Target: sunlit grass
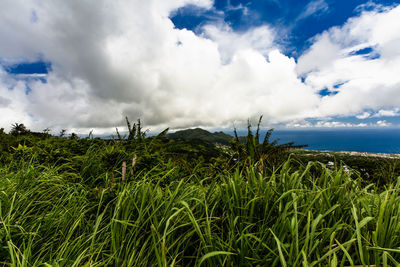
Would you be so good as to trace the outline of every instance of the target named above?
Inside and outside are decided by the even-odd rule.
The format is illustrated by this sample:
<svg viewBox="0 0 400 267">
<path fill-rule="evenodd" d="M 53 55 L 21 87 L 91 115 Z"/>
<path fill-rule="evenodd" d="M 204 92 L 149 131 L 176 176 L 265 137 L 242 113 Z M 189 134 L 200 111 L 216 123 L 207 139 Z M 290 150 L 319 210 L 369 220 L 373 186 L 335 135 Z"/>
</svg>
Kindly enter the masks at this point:
<svg viewBox="0 0 400 267">
<path fill-rule="evenodd" d="M 400 260 L 400 182 L 379 189 L 374 185 L 364 186 L 362 178 L 339 169 L 333 171 L 318 163 L 311 163 L 293 171 L 289 160 L 272 174 L 262 174 L 257 164 L 231 172 L 223 172 L 212 177 L 182 176 L 175 165 L 157 165 L 152 169 L 129 175 L 127 181 L 121 182 L 119 172 L 115 171 L 114 187 L 110 174 L 93 158 L 102 156 L 89 151 L 82 161 L 81 172 L 71 174 L 68 164 L 56 167 L 45 167 L 30 161 L 15 162 L 13 166 L 3 166 L 0 172 L 0 262 L 6 266 L 97 266 L 315 266 L 344 266 L 359 265 L 396 266 Z"/>
</svg>

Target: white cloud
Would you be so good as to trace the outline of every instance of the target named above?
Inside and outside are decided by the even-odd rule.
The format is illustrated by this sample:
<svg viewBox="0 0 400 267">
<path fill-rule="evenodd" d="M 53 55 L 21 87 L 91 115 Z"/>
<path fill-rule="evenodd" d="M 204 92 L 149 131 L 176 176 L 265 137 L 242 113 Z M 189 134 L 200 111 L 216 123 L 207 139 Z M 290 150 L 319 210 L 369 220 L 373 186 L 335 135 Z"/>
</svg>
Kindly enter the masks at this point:
<svg viewBox="0 0 400 267">
<path fill-rule="evenodd" d="M 323 14 L 325 14 L 329 12 L 329 7 L 328 3 L 324 0 L 314 0 L 309 2 L 301 13 L 297 18 L 297 20 L 305 19 L 306 18 L 312 16 L 319 16 Z"/>
<path fill-rule="evenodd" d="M 311 47 L 298 61 L 297 70 L 301 75 L 306 76 L 306 84 L 312 87 L 317 91 L 326 88 L 332 89 L 336 84 L 344 83 L 338 90 L 338 94 L 323 98 L 319 106 L 315 111 L 315 115 L 320 117 L 336 115 L 349 116 L 356 115 L 367 109 L 377 110 L 389 106 L 400 106 L 400 77 L 399 73 L 400 57 L 400 6 L 385 9 L 381 9 L 361 13 L 359 17 L 349 19 L 346 24 L 341 27 L 334 27 L 315 37 Z M 355 52 L 368 47 L 372 54 L 360 55 Z"/>
<path fill-rule="evenodd" d="M 390 117 L 399 116 L 400 114 L 400 109 L 398 108 L 397 108 L 390 110 L 386 110 L 382 109 L 380 110 L 371 117 Z"/>
<path fill-rule="evenodd" d="M 9 98 L 5 98 L 0 96 L 0 108 L 8 107 L 11 103 L 12 102 Z"/>
<path fill-rule="evenodd" d="M 365 123 L 353 124 L 355 123 L 348 123 L 337 121 L 318 121 L 314 126 L 314 127 L 321 128 L 345 128 L 364 127 L 368 127 L 369 125 Z"/>
<path fill-rule="evenodd" d="M 285 126 L 289 128 L 355 128 L 376 127 L 385 127 L 392 126 L 392 123 L 388 122 L 384 120 L 377 121 L 376 123 L 356 123 L 337 121 L 329 121 L 323 120 L 315 122 L 317 123 L 312 123 L 308 121 L 303 120 L 301 121 L 293 121 L 289 123 L 288 122 Z"/>
<path fill-rule="evenodd" d="M 333 28 L 317 37 L 309 51 L 296 62 L 280 52 L 274 41 L 276 34 L 271 26 L 260 26 L 241 33 L 235 32 L 225 24 L 206 25 L 200 37 L 191 31 L 176 29 L 168 15 L 188 3 L 207 9 L 212 8 L 212 0 L 120 0 L 112 1 L 98 0 L 94 6 L 91 2 L 75 0 L 65 1 L 3 0 L 0 15 L 0 59 L 5 64 L 42 59 L 52 63 L 52 70 L 47 76 L 47 83 L 34 79 L 22 79 L 10 75 L 0 68 L 0 123 L 1 127 L 8 127 L 15 122 L 24 122 L 30 129 L 39 130 L 49 127 L 56 129 L 65 128 L 82 132 L 94 127 L 98 131 L 110 131 L 111 127 L 123 125 L 124 115 L 134 119 L 140 117 L 151 129 L 160 129 L 168 126 L 178 128 L 195 126 L 224 127 L 264 114 L 269 123 L 287 122 L 311 117 L 322 118 L 338 115 L 358 115 L 366 109 L 379 110 L 400 105 L 400 75 L 398 75 L 400 38 L 399 7 L 379 13 L 375 11 L 362 13 L 360 17 L 349 20 L 343 27 Z M 350 55 L 353 50 L 372 46 L 380 55 L 379 59 L 371 60 L 359 55 Z M 330 89 L 340 82 L 347 82 L 338 89 L 339 94 L 321 98 L 317 92 L 326 87 Z M 299 75 L 306 76 L 306 82 L 302 83 Z M 32 90 L 26 95 L 26 85 Z"/>
<path fill-rule="evenodd" d="M 285 127 L 290 128 L 308 128 L 313 127 L 313 124 L 308 121 L 304 120 L 300 119 L 302 120 L 295 120 L 288 122 L 285 126 Z"/>
<path fill-rule="evenodd" d="M 275 38 L 275 34 L 273 30 L 266 25 L 250 29 L 246 32 L 242 33 L 236 33 L 230 26 L 225 23 L 220 23 L 216 25 L 211 24 L 203 26 L 204 36 L 212 40 L 217 43 L 219 52 L 223 63 L 229 63 L 233 56 L 240 50 L 252 49 L 258 51 L 267 58 L 269 52 L 276 49 L 274 42 Z"/>
<path fill-rule="evenodd" d="M 204 8 L 211 8 L 212 1 L 191 0 L 183 1 L 150 0 L 146 1 L 98 1 L 96 5 L 80 1 L 17 1 L 5 0 L 6 10 L 2 9 L 0 19 L 0 38 L 7 41 L 0 42 L 0 57 L 11 61 L 43 59 L 52 63 L 52 70 L 48 75 L 46 84 L 34 79 L 27 82 L 32 91 L 27 96 L 22 89 L 16 87 L 11 91 L 4 90 L 3 96 L 14 100 L 5 108 L 9 115 L 0 119 L 0 124 L 6 126 L 15 121 L 24 122 L 28 127 L 38 130 L 48 127 L 55 129 L 65 128 L 83 130 L 93 128 L 106 130 L 111 127 L 122 125 L 125 114 L 132 119 L 140 117 L 150 128 L 202 126 L 224 127 L 231 126 L 234 121 L 245 122 L 247 118 L 263 114 L 272 122 L 305 117 L 318 102 L 319 97 L 297 77 L 295 60 L 281 53 L 273 47 L 273 33 L 268 27 L 262 26 L 239 35 L 225 26 L 221 28 L 209 26 L 204 29 L 208 36 L 197 36 L 192 31 L 176 29 L 168 16 L 174 10 L 186 4 L 200 5 Z M 21 84 L 9 75 L 4 74 L 0 80 L 4 88 L 8 80 Z M 31 19 L 33 9 L 36 15 L 35 23 Z M 225 55 L 229 62 L 223 62 Z"/>
<path fill-rule="evenodd" d="M 26 87 L 25 83 L 20 81 L 16 81 L 9 79 L 5 71 L 0 68 L 0 114 L 1 112 L 0 121 L 0 128 L 5 128 L 9 129 L 10 125 L 16 122 L 24 122 L 31 125 L 33 122 L 33 120 L 26 108 L 29 106 L 29 102 L 27 98 L 25 93 Z M 14 90 L 10 90 L 11 87 Z"/>
<path fill-rule="evenodd" d="M 372 115 L 368 112 L 365 112 L 356 116 L 357 119 L 365 119 L 370 117 Z"/>
<path fill-rule="evenodd" d="M 234 11 L 241 10 L 243 15 L 247 16 L 248 14 L 249 16 L 249 11 L 247 7 L 242 4 L 241 3 L 236 6 L 232 5 L 230 0 L 227 1 L 227 5 L 225 9 L 225 10 L 230 11 Z"/>
<path fill-rule="evenodd" d="M 388 127 L 392 125 L 392 123 L 389 123 L 385 120 L 379 120 L 378 122 L 377 120 L 377 125 L 380 127 Z"/>
</svg>

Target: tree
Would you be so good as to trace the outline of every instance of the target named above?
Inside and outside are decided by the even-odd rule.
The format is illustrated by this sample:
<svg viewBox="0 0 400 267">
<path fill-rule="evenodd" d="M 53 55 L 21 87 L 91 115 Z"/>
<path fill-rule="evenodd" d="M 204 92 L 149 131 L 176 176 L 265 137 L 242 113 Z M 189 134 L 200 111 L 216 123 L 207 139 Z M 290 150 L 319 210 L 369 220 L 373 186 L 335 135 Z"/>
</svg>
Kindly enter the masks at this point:
<svg viewBox="0 0 400 267">
<path fill-rule="evenodd" d="M 51 130 L 50 128 L 45 128 L 45 130 L 44 128 L 42 132 L 45 134 L 49 134 Z"/>
<path fill-rule="evenodd" d="M 62 137 L 66 135 L 67 130 L 65 129 L 61 129 L 59 136 L 60 137 Z"/>
<path fill-rule="evenodd" d="M 257 127 L 256 135 L 254 136 L 252 131 L 250 121 L 248 121 L 248 133 L 244 143 L 240 142 L 240 139 L 234 126 L 234 139 L 231 143 L 231 149 L 235 152 L 237 157 L 239 161 L 250 161 L 250 163 L 260 162 L 262 167 L 267 165 L 272 166 L 277 164 L 281 161 L 287 159 L 287 152 L 293 149 L 297 149 L 306 147 L 308 145 L 297 145 L 293 142 L 282 144 L 278 144 L 279 139 L 271 141 L 270 139 L 274 129 L 269 129 L 266 134 L 262 143 L 260 143 L 260 128 L 263 116 L 260 116 Z"/>
<path fill-rule="evenodd" d="M 75 133 L 71 133 L 70 137 L 68 137 L 72 140 L 78 140 L 79 138 L 77 134 Z"/>
<path fill-rule="evenodd" d="M 137 121 L 137 123 L 134 123 L 131 127 L 131 124 L 127 117 L 126 116 L 126 121 L 128 129 L 128 141 L 136 140 L 140 141 L 145 138 L 146 132 L 144 132 L 142 131 L 141 122 L 139 118 Z M 118 128 L 117 130 L 117 134 L 119 134 L 118 132 Z"/>
<path fill-rule="evenodd" d="M 10 134 L 15 135 L 24 135 L 30 132 L 23 123 L 14 123 L 13 125 L 12 123 L 12 127 L 10 133 Z"/>
</svg>

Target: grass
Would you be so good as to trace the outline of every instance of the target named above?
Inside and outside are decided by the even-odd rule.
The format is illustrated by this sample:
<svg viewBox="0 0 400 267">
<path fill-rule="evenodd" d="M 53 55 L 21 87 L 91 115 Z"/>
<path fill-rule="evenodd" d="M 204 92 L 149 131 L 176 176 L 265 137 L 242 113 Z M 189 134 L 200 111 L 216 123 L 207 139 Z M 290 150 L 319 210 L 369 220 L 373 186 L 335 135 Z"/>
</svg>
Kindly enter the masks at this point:
<svg viewBox="0 0 400 267">
<path fill-rule="evenodd" d="M 323 164 L 312 162 L 293 169 L 290 159 L 271 173 L 263 173 L 257 163 L 231 171 L 207 172 L 194 170 L 183 175 L 182 169 L 171 163 L 163 162 L 134 173 L 127 172 L 127 181 L 121 181 L 121 173 L 112 166 L 108 170 L 98 162 L 101 157 L 92 147 L 86 154 L 74 160 L 80 163 L 78 172 L 74 162 L 57 165 L 42 165 L 33 158 L 28 160 L 24 157 L 0 168 L 0 264 L 7 266 L 352 266 L 357 265 L 398 266 L 400 261 L 400 180 L 382 187 L 371 184 L 367 186 L 361 177 L 353 173 L 348 174 L 342 169 L 328 170 Z M 104 153 L 115 154 L 112 149 L 104 149 Z M 115 170 L 113 183 L 110 170 Z"/>
</svg>

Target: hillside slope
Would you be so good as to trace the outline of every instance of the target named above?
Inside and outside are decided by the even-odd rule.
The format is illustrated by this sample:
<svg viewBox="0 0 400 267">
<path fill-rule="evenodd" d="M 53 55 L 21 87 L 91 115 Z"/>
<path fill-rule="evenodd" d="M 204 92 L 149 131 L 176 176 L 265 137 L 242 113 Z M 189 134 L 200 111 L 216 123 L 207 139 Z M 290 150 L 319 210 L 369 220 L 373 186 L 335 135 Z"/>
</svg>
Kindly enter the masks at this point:
<svg viewBox="0 0 400 267">
<path fill-rule="evenodd" d="M 207 141 L 214 144 L 216 143 L 224 145 L 229 145 L 231 140 L 234 138 L 230 135 L 222 132 L 216 132 L 212 133 L 206 130 L 200 128 L 196 128 L 194 129 L 189 129 L 178 131 L 177 132 L 168 134 L 168 138 L 175 139 L 187 139 L 191 140 L 196 139 Z"/>
</svg>

